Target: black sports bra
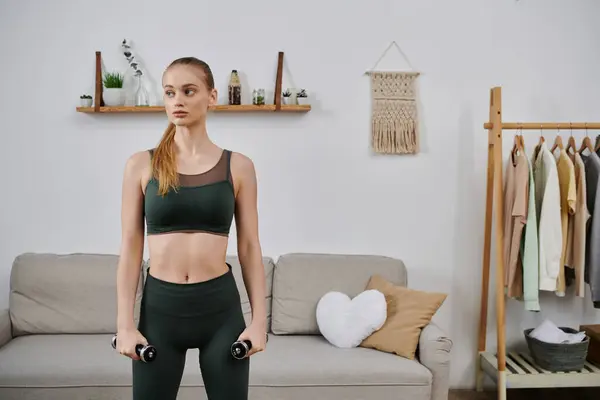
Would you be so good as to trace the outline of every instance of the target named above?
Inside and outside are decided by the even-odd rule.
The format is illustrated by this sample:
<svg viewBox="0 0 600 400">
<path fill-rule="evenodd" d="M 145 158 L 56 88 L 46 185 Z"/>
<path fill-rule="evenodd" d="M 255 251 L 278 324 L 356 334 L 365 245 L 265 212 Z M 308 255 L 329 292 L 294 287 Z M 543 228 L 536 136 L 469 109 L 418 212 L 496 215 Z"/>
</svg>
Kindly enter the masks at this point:
<svg viewBox="0 0 600 400">
<path fill-rule="evenodd" d="M 144 211 L 148 235 L 173 232 L 207 232 L 225 236 L 228 236 L 234 215 L 235 207 L 235 198 L 230 167 L 231 151 L 224 150 L 217 164 L 209 170 L 203 173 L 193 175 L 179 174 L 180 186 L 176 192 L 172 189 L 164 196 L 158 193 L 158 182 L 153 176 L 147 184 L 144 200 Z M 154 149 L 149 150 L 152 158 Z"/>
</svg>

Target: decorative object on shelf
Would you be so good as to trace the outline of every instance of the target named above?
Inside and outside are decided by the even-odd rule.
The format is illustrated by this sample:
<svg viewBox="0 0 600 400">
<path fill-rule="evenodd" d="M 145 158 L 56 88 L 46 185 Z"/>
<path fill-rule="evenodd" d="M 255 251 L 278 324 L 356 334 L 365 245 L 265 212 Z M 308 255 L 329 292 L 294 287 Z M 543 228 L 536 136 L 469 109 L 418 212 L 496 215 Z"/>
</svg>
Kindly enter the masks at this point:
<svg viewBox="0 0 600 400">
<path fill-rule="evenodd" d="M 228 88 L 228 105 L 241 105 L 241 83 L 239 78 L 238 71 L 234 69 L 231 73 Z"/>
<path fill-rule="evenodd" d="M 136 76 L 137 82 L 137 88 L 135 94 L 135 105 L 141 107 L 146 107 L 150 105 L 149 97 L 149 93 L 145 87 L 143 77 L 140 75 Z"/>
<path fill-rule="evenodd" d="M 123 50 L 123 53 L 130 66 L 134 71 L 134 76 L 137 82 L 135 94 L 135 102 L 134 100 L 136 106 L 150 106 L 149 95 L 144 83 L 145 81 L 143 72 L 139 65 L 139 61 L 132 52 L 130 43 L 127 39 L 123 39 L 121 46 Z"/>
<path fill-rule="evenodd" d="M 138 113 L 142 114 L 149 113 L 165 113 L 165 107 L 162 105 L 153 105 L 145 107 L 137 106 L 127 106 L 123 105 L 115 106 L 110 106 L 104 102 L 103 78 L 102 65 L 102 55 L 100 51 L 95 51 L 95 89 L 93 106 L 89 107 L 77 107 L 76 112 L 105 114 Z M 311 105 L 303 105 L 287 104 L 282 106 L 281 96 L 274 96 L 274 103 L 259 106 L 251 104 L 247 104 L 229 105 L 225 104 L 210 106 L 208 111 L 220 113 L 251 113 L 255 112 L 266 113 L 280 112 L 289 113 L 303 113 L 311 111 Z M 283 59 L 283 52 L 278 52 L 278 62 L 274 93 L 281 93 L 282 87 Z"/>
<path fill-rule="evenodd" d="M 103 97 L 104 101 L 107 106 L 121 106 L 125 104 L 125 90 L 123 89 L 124 75 L 118 72 L 107 72 L 104 76 L 103 83 L 104 87 L 103 92 Z"/>
<path fill-rule="evenodd" d="M 290 90 L 288 89 L 282 92 L 283 104 L 286 105 L 292 104 L 292 94 Z"/>
<path fill-rule="evenodd" d="M 371 79 L 371 99 L 372 103 L 371 110 L 372 115 L 371 134 L 371 143 L 374 151 L 378 153 L 391 154 L 416 154 L 419 149 L 419 131 L 417 101 L 417 92 L 415 86 L 415 82 L 420 73 L 411 71 L 375 71 L 374 69 L 382 58 L 394 44 L 410 65 L 410 63 L 394 40 L 384 52 L 371 70 L 367 72 Z"/>
<path fill-rule="evenodd" d="M 252 103 L 255 105 L 265 105 L 265 89 L 261 88 L 259 88 L 253 90 L 253 96 Z"/>
<path fill-rule="evenodd" d="M 123 39 L 121 46 L 123 50 L 123 53 L 131 68 L 135 71 L 133 75 L 140 76 L 144 74 L 139 66 L 139 63 L 133 54 L 131 47 L 127 39 Z"/>
<path fill-rule="evenodd" d="M 92 96 L 87 94 L 84 94 L 80 96 L 80 103 L 82 107 L 91 107 L 93 101 Z"/>
<path fill-rule="evenodd" d="M 308 104 L 308 95 L 305 89 L 301 89 L 297 92 L 296 97 L 297 104 L 302 105 Z"/>
<path fill-rule="evenodd" d="M 304 113 L 310 111 L 311 109 L 310 105 L 282 105 L 278 111 L 275 104 L 267 104 L 259 106 L 250 104 L 234 105 L 219 104 L 219 105 L 210 106 L 208 111 L 218 113 L 250 113 L 254 112 L 265 113 L 275 112 L 292 113 Z M 105 106 L 96 111 L 95 112 L 95 107 L 78 107 L 76 111 L 87 113 L 165 113 L 165 106 L 150 106 L 146 107 L 130 106 L 123 106 L 111 107 Z"/>
</svg>

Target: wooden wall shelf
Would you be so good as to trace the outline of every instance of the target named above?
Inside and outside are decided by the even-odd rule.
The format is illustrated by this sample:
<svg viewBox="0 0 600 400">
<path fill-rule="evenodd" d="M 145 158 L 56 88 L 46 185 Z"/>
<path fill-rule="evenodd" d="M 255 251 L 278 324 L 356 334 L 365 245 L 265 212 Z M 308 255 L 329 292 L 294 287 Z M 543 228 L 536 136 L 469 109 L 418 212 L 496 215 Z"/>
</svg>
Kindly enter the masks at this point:
<svg viewBox="0 0 600 400">
<path fill-rule="evenodd" d="M 208 108 L 212 112 L 260 112 L 297 112 L 307 112 L 311 110 L 311 105 L 281 105 L 278 111 L 276 104 L 268 104 L 266 105 L 218 105 Z M 79 112 L 88 113 L 164 113 L 166 109 L 162 106 L 148 106 L 140 107 L 132 106 L 110 107 L 105 106 L 101 107 L 97 110 L 93 107 L 78 107 L 75 109 Z"/>
<path fill-rule="evenodd" d="M 274 104 L 256 105 L 249 104 L 235 105 L 217 105 L 209 108 L 211 112 L 283 112 L 290 113 L 307 112 L 311 110 L 311 105 L 281 105 L 283 62 L 284 52 L 278 52 L 278 60 L 277 71 L 274 94 Z M 113 107 L 105 106 L 102 94 L 103 88 L 102 83 L 101 52 L 96 50 L 95 92 L 94 95 L 94 105 L 90 107 L 77 107 L 75 111 L 86 113 L 164 113 L 166 109 L 162 106 L 123 106 Z"/>
</svg>

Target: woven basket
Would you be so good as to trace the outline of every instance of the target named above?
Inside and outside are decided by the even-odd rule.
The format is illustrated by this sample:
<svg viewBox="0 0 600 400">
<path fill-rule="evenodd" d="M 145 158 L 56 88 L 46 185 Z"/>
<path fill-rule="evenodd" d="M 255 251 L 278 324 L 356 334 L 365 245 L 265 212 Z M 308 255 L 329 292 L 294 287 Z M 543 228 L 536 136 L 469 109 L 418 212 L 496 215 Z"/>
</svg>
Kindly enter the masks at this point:
<svg viewBox="0 0 600 400">
<path fill-rule="evenodd" d="M 578 371 L 583 369 L 587 355 L 589 340 L 588 336 L 581 342 L 566 344 L 544 342 L 529 336 L 533 329 L 526 329 L 524 333 L 530 353 L 534 361 L 542 368 L 552 372 L 565 371 Z M 560 329 L 567 333 L 577 333 L 579 331 L 566 327 L 560 327 Z"/>
</svg>

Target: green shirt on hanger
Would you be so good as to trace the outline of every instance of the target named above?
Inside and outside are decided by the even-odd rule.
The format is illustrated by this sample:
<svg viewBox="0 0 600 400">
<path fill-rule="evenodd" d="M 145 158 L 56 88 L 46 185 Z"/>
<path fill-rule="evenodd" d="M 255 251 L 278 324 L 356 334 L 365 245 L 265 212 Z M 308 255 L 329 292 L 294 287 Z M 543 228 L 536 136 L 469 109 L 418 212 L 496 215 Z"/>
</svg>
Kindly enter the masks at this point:
<svg viewBox="0 0 600 400">
<path fill-rule="evenodd" d="M 535 201 L 535 186 L 533 165 L 526 155 L 528 163 L 529 177 L 528 204 L 527 218 L 521 245 L 521 250 L 523 270 L 523 294 L 524 306 L 527 311 L 540 311 L 539 294 L 539 259 L 538 254 L 539 250 L 538 243 L 538 225 Z"/>
</svg>

